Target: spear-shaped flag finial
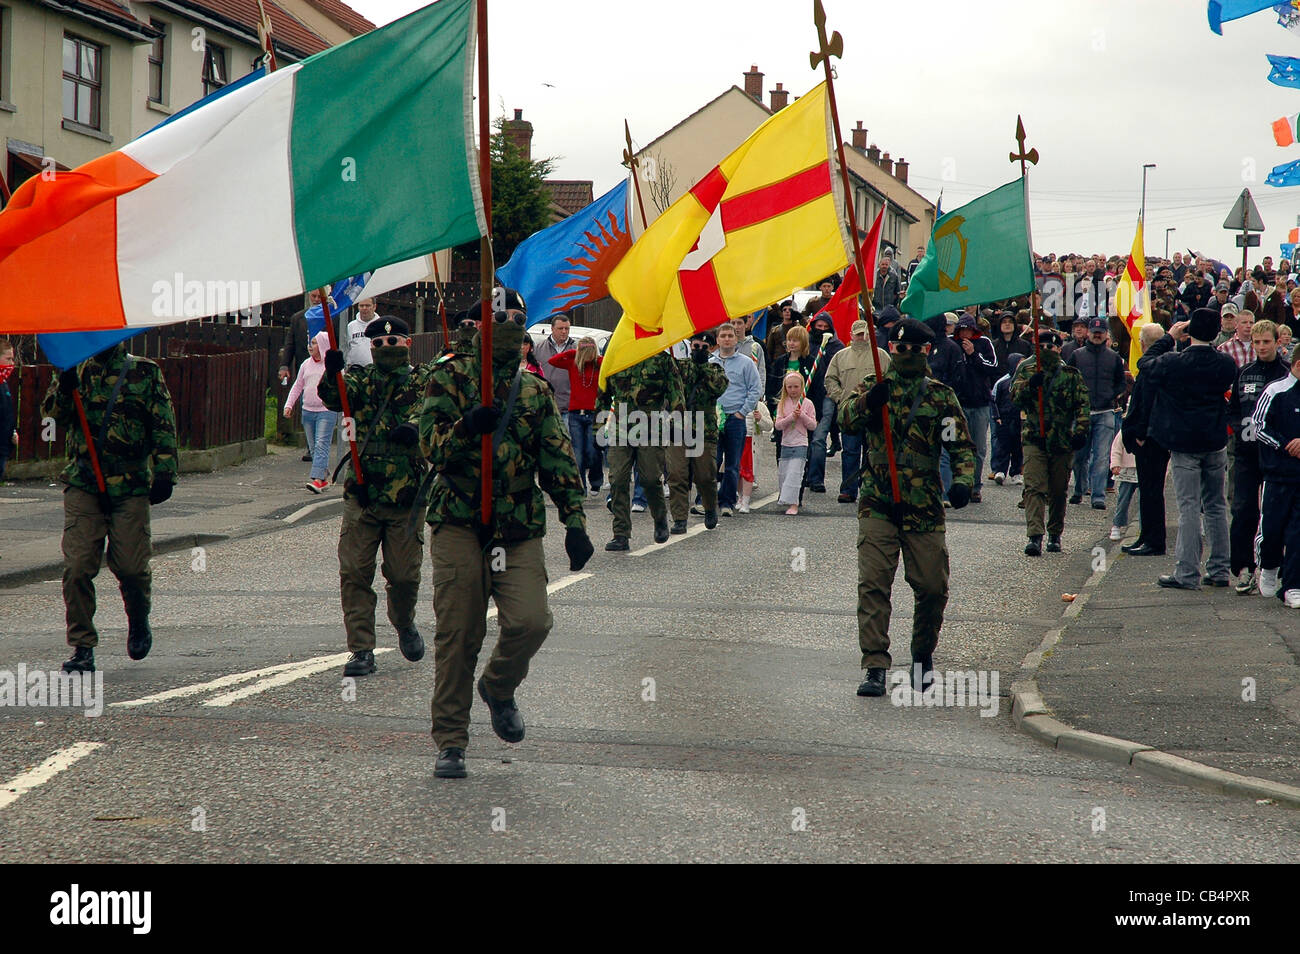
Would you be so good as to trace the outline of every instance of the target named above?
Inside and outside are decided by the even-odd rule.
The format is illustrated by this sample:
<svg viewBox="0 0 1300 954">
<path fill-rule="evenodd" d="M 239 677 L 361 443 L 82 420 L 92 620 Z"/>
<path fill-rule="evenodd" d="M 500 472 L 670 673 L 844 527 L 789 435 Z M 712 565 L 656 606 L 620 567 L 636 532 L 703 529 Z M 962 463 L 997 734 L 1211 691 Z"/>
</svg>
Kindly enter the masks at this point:
<svg viewBox="0 0 1300 954">
<path fill-rule="evenodd" d="M 1026 173 L 1026 162 L 1037 165 L 1039 158 L 1039 154 L 1036 148 L 1025 151 L 1026 134 L 1021 116 L 1018 115 L 1017 120 L 1016 138 L 1020 150 L 1018 154 L 1014 152 L 1009 154 L 1009 161 L 1014 162 L 1020 161 L 1022 178 Z"/>
<path fill-rule="evenodd" d="M 814 0 L 814 22 L 818 31 L 819 49 L 810 53 L 810 65 L 815 71 L 820 63 L 825 62 L 829 65 L 829 57 L 843 58 L 843 41 L 839 32 L 835 30 L 828 40 L 825 27 L 826 23 L 826 16 L 821 0 Z"/>
</svg>

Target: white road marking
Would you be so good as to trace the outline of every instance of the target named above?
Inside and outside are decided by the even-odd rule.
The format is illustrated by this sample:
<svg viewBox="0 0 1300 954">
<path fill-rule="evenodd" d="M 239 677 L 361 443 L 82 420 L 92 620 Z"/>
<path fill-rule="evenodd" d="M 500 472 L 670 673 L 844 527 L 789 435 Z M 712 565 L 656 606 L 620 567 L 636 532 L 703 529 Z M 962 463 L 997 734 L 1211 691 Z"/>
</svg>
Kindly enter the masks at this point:
<svg viewBox="0 0 1300 954">
<path fill-rule="evenodd" d="M 138 699 L 109 703 L 110 707 L 131 708 L 222 689 L 228 686 L 292 670 L 303 665 L 303 660 L 225 676 L 206 682 L 176 688 L 145 696 Z M 345 660 L 348 653 L 315 658 L 328 658 L 334 660 Z M 307 660 L 308 664 L 314 660 Z"/>
<path fill-rule="evenodd" d="M 640 557 L 660 551 L 676 543 L 707 531 L 702 523 L 688 529 L 685 534 L 673 535 L 664 543 L 651 543 L 638 549 L 628 552 L 628 557 Z M 750 508 L 751 512 L 777 500 L 779 495 L 773 494 L 757 502 L 751 503 Z M 730 518 L 719 517 L 720 526 L 726 520 L 743 519 L 745 515 L 739 514 Z"/>
<path fill-rule="evenodd" d="M 44 783 L 66 769 L 85 756 L 106 745 L 102 742 L 79 742 L 59 750 L 38 766 L 17 776 L 0 787 L 0 810 L 17 800 L 20 796 Z"/>
<path fill-rule="evenodd" d="M 580 582 L 593 576 L 592 572 L 579 572 L 567 575 L 554 582 L 548 584 L 547 589 L 548 595 L 578 582 Z M 488 610 L 485 617 L 487 619 L 491 619 L 497 616 L 497 608 L 495 602 Z"/>
<path fill-rule="evenodd" d="M 318 657 L 293 664 L 282 671 L 252 684 L 216 696 L 202 703 L 206 707 L 224 707 L 247 697 L 308 677 L 335 667 L 344 662 L 350 657 L 351 653 L 340 653 L 322 657 Z M 376 656 L 394 651 L 390 648 L 378 648 L 373 651 Z"/>
<path fill-rule="evenodd" d="M 311 513 L 319 509 L 339 503 L 342 498 L 332 498 L 306 505 L 293 513 L 288 515 L 282 519 L 285 524 L 292 524 Z"/>
</svg>

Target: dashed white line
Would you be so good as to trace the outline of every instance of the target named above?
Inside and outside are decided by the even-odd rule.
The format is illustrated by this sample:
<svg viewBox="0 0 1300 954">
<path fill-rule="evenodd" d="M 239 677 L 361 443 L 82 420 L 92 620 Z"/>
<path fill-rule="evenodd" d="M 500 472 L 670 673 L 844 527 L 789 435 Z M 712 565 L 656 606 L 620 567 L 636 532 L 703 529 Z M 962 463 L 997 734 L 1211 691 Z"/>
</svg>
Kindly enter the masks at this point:
<svg viewBox="0 0 1300 954">
<path fill-rule="evenodd" d="M 322 657 L 318 657 L 297 663 L 276 674 L 247 686 L 224 693 L 203 702 L 204 707 L 224 707 L 247 697 L 308 677 L 335 667 L 348 659 L 351 653 L 341 653 Z M 390 648 L 378 648 L 373 651 L 376 656 L 394 651 Z"/>
<path fill-rule="evenodd" d="M 59 750 L 39 765 L 19 775 L 5 784 L 0 789 L 0 810 L 17 800 L 20 796 L 44 783 L 68 768 L 80 759 L 105 746 L 103 742 L 79 742 Z"/>
<path fill-rule="evenodd" d="M 670 536 L 669 540 L 663 543 L 651 543 L 638 549 L 628 552 L 627 557 L 639 557 L 658 552 L 674 544 L 704 532 L 708 532 L 702 523 L 689 528 L 685 534 Z M 777 500 L 779 495 L 774 494 L 750 504 L 750 511 L 757 510 Z M 724 518 L 733 521 L 737 518 Z M 720 524 L 725 519 L 720 517 Z"/>
</svg>

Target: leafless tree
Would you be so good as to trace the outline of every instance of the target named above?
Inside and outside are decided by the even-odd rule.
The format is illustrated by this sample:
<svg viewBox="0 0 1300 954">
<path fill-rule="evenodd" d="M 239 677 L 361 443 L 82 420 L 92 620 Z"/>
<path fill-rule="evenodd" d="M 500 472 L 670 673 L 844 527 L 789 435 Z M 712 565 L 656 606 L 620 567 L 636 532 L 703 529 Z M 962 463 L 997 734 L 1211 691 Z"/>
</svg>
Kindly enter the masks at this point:
<svg viewBox="0 0 1300 954">
<path fill-rule="evenodd" d="M 642 159 L 642 170 L 647 182 L 652 202 L 659 213 L 663 213 L 672 202 L 672 196 L 677 180 L 676 169 L 660 153 Z"/>
</svg>

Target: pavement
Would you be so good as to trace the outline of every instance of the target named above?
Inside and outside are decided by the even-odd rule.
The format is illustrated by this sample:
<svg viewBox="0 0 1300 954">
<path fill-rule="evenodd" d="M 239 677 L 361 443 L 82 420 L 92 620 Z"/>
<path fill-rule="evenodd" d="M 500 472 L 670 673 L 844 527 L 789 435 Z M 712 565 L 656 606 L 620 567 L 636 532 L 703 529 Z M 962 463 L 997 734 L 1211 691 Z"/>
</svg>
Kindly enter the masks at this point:
<svg viewBox="0 0 1300 954">
<path fill-rule="evenodd" d="M 301 460 L 303 449 L 267 444 L 267 455 L 207 474 L 182 474 L 172 499 L 152 508 L 151 522 L 155 555 L 279 530 L 298 521 L 323 519 L 342 511 L 342 486 L 317 496 L 305 487 L 311 466 Z M 63 484 L 55 480 L 6 481 L 0 489 L 0 590 L 35 580 L 60 578 L 62 571 Z M 331 457 L 331 474 L 339 458 L 337 445 Z"/>
<path fill-rule="evenodd" d="M 1059 747 L 1083 748 L 1156 773 L 1170 774 L 1199 787 L 1278 800 L 1300 807 L 1300 611 L 1286 608 L 1281 599 L 1239 595 L 1234 588 L 1203 587 L 1197 591 L 1160 588 L 1155 580 L 1173 570 L 1177 520 L 1171 493 L 1167 492 L 1169 553 L 1163 557 L 1133 557 L 1119 548 L 1136 537 L 1136 525 L 1124 541 L 1099 540 L 1095 550 L 1077 556 L 1089 560 L 1093 572 L 1056 630 L 1049 631 L 1042 647 L 1026 660 L 1025 681 L 1035 678 L 1041 701 L 1026 697 L 1023 707 L 1040 701 L 1039 714 L 1065 724 L 1059 729 L 1043 722 L 1035 732 Z M 1067 726 L 1080 730 L 1063 745 L 1059 738 Z M 1084 507 L 1068 507 L 1067 525 Z M 1110 741 L 1088 739 L 1082 732 L 1110 737 Z"/>
</svg>

